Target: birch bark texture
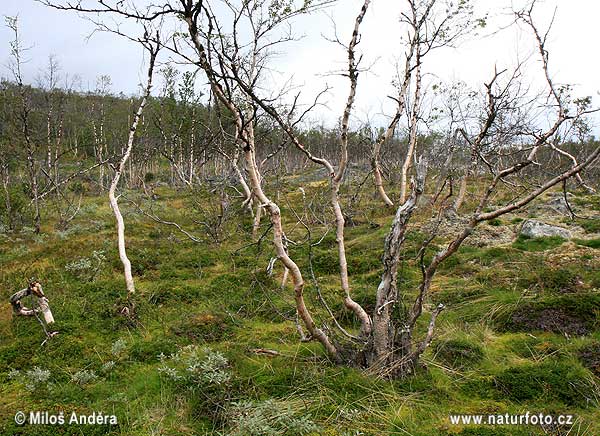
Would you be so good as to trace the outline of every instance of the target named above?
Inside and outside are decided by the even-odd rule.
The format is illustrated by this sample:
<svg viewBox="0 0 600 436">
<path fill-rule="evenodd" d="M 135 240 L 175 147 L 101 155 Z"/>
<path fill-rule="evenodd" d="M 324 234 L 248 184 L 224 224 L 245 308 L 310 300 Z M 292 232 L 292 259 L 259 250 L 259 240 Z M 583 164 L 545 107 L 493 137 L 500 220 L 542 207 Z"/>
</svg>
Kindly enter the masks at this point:
<svg viewBox="0 0 600 436">
<path fill-rule="evenodd" d="M 152 88 L 152 81 L 154 68 L 157 55 L 160 47 L 160 43 L 154 44 L 147 38 L 143 43 L 145 48 L 149 53 L 149 63 L 147 73 L 147 80 L 141 101 L 135 114 L 129 132 L 127 145 L 111 182 L 108 194 L 110 205 L 114 213 L 116 221 L 118 249 L 120 259 L 123 265 L 124 275 L 128 295 L 135 293 L 135 286 L 131 267 L 131 263 L 126 253 L 125 226 L 124 220 L 118 204 L 118 197 L 116 194 L 117 187 L 131 155 L 137 129 Z"/>
</svg>

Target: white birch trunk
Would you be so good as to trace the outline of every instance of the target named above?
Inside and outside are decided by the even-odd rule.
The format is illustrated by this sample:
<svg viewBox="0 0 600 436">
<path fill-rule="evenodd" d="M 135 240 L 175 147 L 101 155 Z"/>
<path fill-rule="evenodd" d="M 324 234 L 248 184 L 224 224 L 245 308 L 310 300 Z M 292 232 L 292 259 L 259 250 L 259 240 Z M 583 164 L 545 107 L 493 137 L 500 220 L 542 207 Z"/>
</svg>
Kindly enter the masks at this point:
<svg viewBox="0 0 600 436">
<path fill-rule="evenodd" d="M 149 63 L 147 83 L 144 94 L 133 120 L 129 133 L 127 146 L 120 162 L 119 166 L 116 170 L 109 189 L 109 199 L 111 207 L 115 215 L 117 226 L 117 232 L 119 256 L 124 268 L 124 275 L 128 294 L 133 294 L 135 290 L 134 282 L 131 269 L 131 263 L 126 254 L 125 229 L 124 221 L 118 203 L 118 199 L 115 193 L 122 174 L 125 168 L 132 151 L 136 130 L 152 87 L 152 79 L 154 64 L 156 56 L 156 52 L 152 48 Z"/>
</svg>

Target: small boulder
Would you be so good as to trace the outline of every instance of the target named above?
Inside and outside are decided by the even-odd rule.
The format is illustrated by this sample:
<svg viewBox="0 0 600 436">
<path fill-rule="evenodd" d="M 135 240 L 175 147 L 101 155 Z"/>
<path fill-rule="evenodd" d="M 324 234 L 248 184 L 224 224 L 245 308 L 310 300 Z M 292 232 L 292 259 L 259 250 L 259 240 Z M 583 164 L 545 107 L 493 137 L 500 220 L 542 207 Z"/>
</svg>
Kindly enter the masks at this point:
<svg viewBox="0 0 600 436">
<path fill-rule="evenodd" d="M 533 220 L 528 220 L 523 223 L 520 233 L 525 236 L 530 238 L 549 237 L 560 237 L 566 239 L 570 239 L 572 235 L 571 231 L 568 230 L 561 227 L 550 225 L 539 221 Z"/>
<path fill-rule="evenodd" d="M 565 215 L 570 215 L 570 207 L 572 207 L 571 203 L 572 197 L 573 199 L 573 194 L 567 192 L 567 198 L 569 201 L 568 205 L 563 193 L 554 193 L 554 195 L 551 195 L 547 205 L 550 210 Z"/>
</svg>

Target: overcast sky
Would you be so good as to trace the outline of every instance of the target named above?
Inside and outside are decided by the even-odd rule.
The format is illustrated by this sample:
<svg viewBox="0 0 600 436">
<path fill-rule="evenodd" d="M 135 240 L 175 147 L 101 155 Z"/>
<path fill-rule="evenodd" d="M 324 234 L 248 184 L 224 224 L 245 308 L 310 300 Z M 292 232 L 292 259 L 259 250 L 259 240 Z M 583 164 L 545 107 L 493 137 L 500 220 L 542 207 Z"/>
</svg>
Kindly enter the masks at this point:
<svg viewBox="0 0 600 436">
<path fill-rule="evenodd" d="M 87 40 L 94 26 L 75 14 L 49 9 L 32 0 L 0 0 L 0 14 L 8 16 L 19 16 L 22 39 L 31 48 L 27 54 L 28 62 L 25 66 L 25 78 L 32 84 L 46 64 L 50 54 L 56 55 L 63 73 L 80 76 L 83 90 L 94 89 L 97 77 L 104 74 L 112 76 L 112 92 L 134 93 L 144 76 L 142 52 L 137 45 L 109 34 L 97 33 Z M 280 83 L 292 74 L 294 84 L 301 86 L 306 102 L 327 84 L 333 87 L 324 100 L 327 106 L 319 108 L 319 114 L 329 125 L 340 116 L 347 93 L 347 80 L 326 74 L 344 66 L 344 53 L 340 47 L 325 40 L 322 35 L 333 36 L 331 17 L 335 20 L 339 36 L 345 40 L 349 38 L 354 18 L 363 0 L 339 0 L 336 6 L 297 21 L 294 27 L 295 34 L 304 36 L 301 41 L 289 44 L 275 61 L 278 73 L 274 79 Z M 596 105 L 600 104 L 599 58 L 596 47 L 600 38 L 600 2 L 592 0 L 546 0 L 538 5 L 538 16 L 541 27 L 548 24 L 555 7 L 558 11 L 549 42 L 551 72 L 557 83 L 574 83 L 576 95 L 593 95 Z M 501 69 L 510 67 L 535 52 L 533 42 L 528 32 L 514 28 L 489 36 L 490 31 L 508 20 L 504 14 L 512 3 L 518 4 L 519 0 L 479 0 L 477 14 L 490 13 L 493 18 L 480 37 L 471 38 L 456 48 L 441 49 L 426 60 L 426 82 L 461 80 L 478 89 L 491 77 L 495 63 Z M 399 0 L 374 0 L 361 29 L 363 36 L 359 47 L 364 56 L 363 65 L 373 65 L 370 73 L 360 76 L 355 122 L 381 118 L 381 112 L 389 112 L 389 101 L 386 96 L 392 94 L 391 80 L 394 62 L 402 53 L 399 40 L 402 29 L 398 24 Z M 9 40 L 13 37 L 3 25 L 0 29 L 0 75 L 8 78 L 10 74 L 5 66 L 9 58 Z M 535 72 L 539 65 L 535 57 L 530 60 L 530 81 L 539 84 L 539 76 Z M 594 132 L 599 133 L 597 120 Z"/>
</svg>

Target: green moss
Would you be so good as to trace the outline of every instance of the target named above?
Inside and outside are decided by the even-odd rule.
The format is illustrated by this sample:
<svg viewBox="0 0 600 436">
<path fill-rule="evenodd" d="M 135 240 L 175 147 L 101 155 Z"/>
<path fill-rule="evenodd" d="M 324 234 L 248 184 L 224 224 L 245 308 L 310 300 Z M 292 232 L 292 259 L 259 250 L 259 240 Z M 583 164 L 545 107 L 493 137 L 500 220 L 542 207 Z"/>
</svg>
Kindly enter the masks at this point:
<svg viewBox="0 0 600 436">
<path fill-rule="evenodd" d="M 134 249 L 136 248 L 129 248 L 127 253 L 132 265 L 132 274 L 140 276 L 152 271 L 158 270 L 165 257 L 161 253 L 154 249 L 148 248 Z M 115 267 L 119 268 L 123 268 L 118 262 Z M 113 260 L 113 266 L 115 266 L 115 262 Z"/>
<path fill-rule="evenodd" d="M 435 358 L 455 369 L 468 368 L 478 364 L 483 358 L 484 354 L 482 348 L 477 344 L 471 342 L 465 339 L 453 339 L 449 340 L 436 342 L 433 347 L 433 350 Z"/>
<path fill-rule="evenodd" d="M 337 252 L 333 250 L 329 251 L 325 250 L 315 250 L 313 253 L 312 267 L 316 275 L 320 276 L 338 274 L 339 272 L 339 261 L 337 256 Z"/>
<path fill-rule="evenodd" d="M 148 287 L 145 293 L 148 295 L 148 303 L 155 305 L 174 303 L 192 303 L 199 300 L 204 292 L 202 286 L 186 284 L 186 282 L 181 282 L 167 283 L 160 281 L 155 283 L 151 283 Z"/>
<path fill-rule="evenodd" d="M 533 288 L 540 291 L 550 293 L 568 293 L 575 292 L 580 285 L 581 281 L 580 276 L 571 269 L 563 268 L 552 268 L 541 264 L 539 267 L 527 273 L 527 275 L 518 281 L 521 287 L 528 288 Z"/>
<path fill-rule="evenodd" d="M 488 225 L 493 226 L 499 226 L 503 225 L 503 224 L 502 220 L 498 218 L 495 218 L 487 221 Z"/>
<path fill-rule="evenodd" d="M 348 258 L 348 273 L 351 275 L 357 275 L 366 274 L 373 271 L 380 272 L 382 271 L 382 267 L 380 250 L 373 251 L 371 250 L 360 250 L 356 252 L 350 252 L 352 253 Z M 337 260 L 337 252 L 335 256 Z"/>
<path fill-rule="evenodd" d="M 128 355 L 130 359 L 139 362 L 157 362 L 159 354 L 169 355 L 177 350 L 174 342 L 166 338 L 139 338 L 134 340 L 128 348 Z"/>
<path fill-rule="evenodd" d="M 493 399 L 495 390 L 494 379 L 492 376 L 481 377 L 481 376 L 472 375 L 460 384 L 460 392 L 467 396 L 468 398 Z"/>
<path fill-rule="evenodd" d="M 521 253 L 514 249 L 509 247 L 492 247 L 480 251 L 476 257 L 482 265 L 491 265 L 498 262 L 506 262 L 513 261 L 518 258 L 523 257 Z"/>
<path fill-rule="evenodd" d="M 233 323 L 230 317 L 224 314 L 214 313 L 201 313 L 194 314 L 170 327 L 170 329 L 175 335 L 185 337 L 193 341 L 201 341 L 212 342 L 224 339 L 231 335 Z"/>
<path fill-rule="evenodd" d="M 577 219 L 576 222 L 579 225 L 587 232 L 585 233 L 600 233 L 600 218 L 597 218 L 593 219 Z"/>
<path fill-rule="evenodd" d="M 540 330 L 562 334 L 566 333 L 570 335 L 582 335 L 597 329 L 600 310 L 600 294 L 591 294 L 579 295 L 575 294 L 549 298 L 539 301 L 524 303 L 515 308 L 497 314 L 495 318 L 496 325 L 501 329 L 507 331 L 523 331 Z"/>
<path fill-rule="evenodd" d="M 541 399 L 545 402 L 552 401 L 559 401 L 567 405 L 584 407 L 588 405 L 588 398 L 592 398 L 594 387 L 587 381 L 585 372 L 579 367 L 566 362 L 546 362 L 541 364 L 531 364 L 510 368 L 503 371 L 494 378 L 495 385 L 499 392 L 511 400 L 520 402 L 530 400 Z"/>
<path fill-rule="evenodd" d="M 596 249 L 600 249 L 600 238 L 598 239 L 574 239 L 573 241 L 578 245 L 584 246 Z"/>
<path fill-rule="evenodd" d="M 565 239 L 558 237 L 551 237 L 529 238 L 523 235 L 519 235 L 517 239 L 512 245 L 514 248 L 525 251 L 536 252 L 543 251 L 558 247 L 564 243 Z"/>
</svg>

